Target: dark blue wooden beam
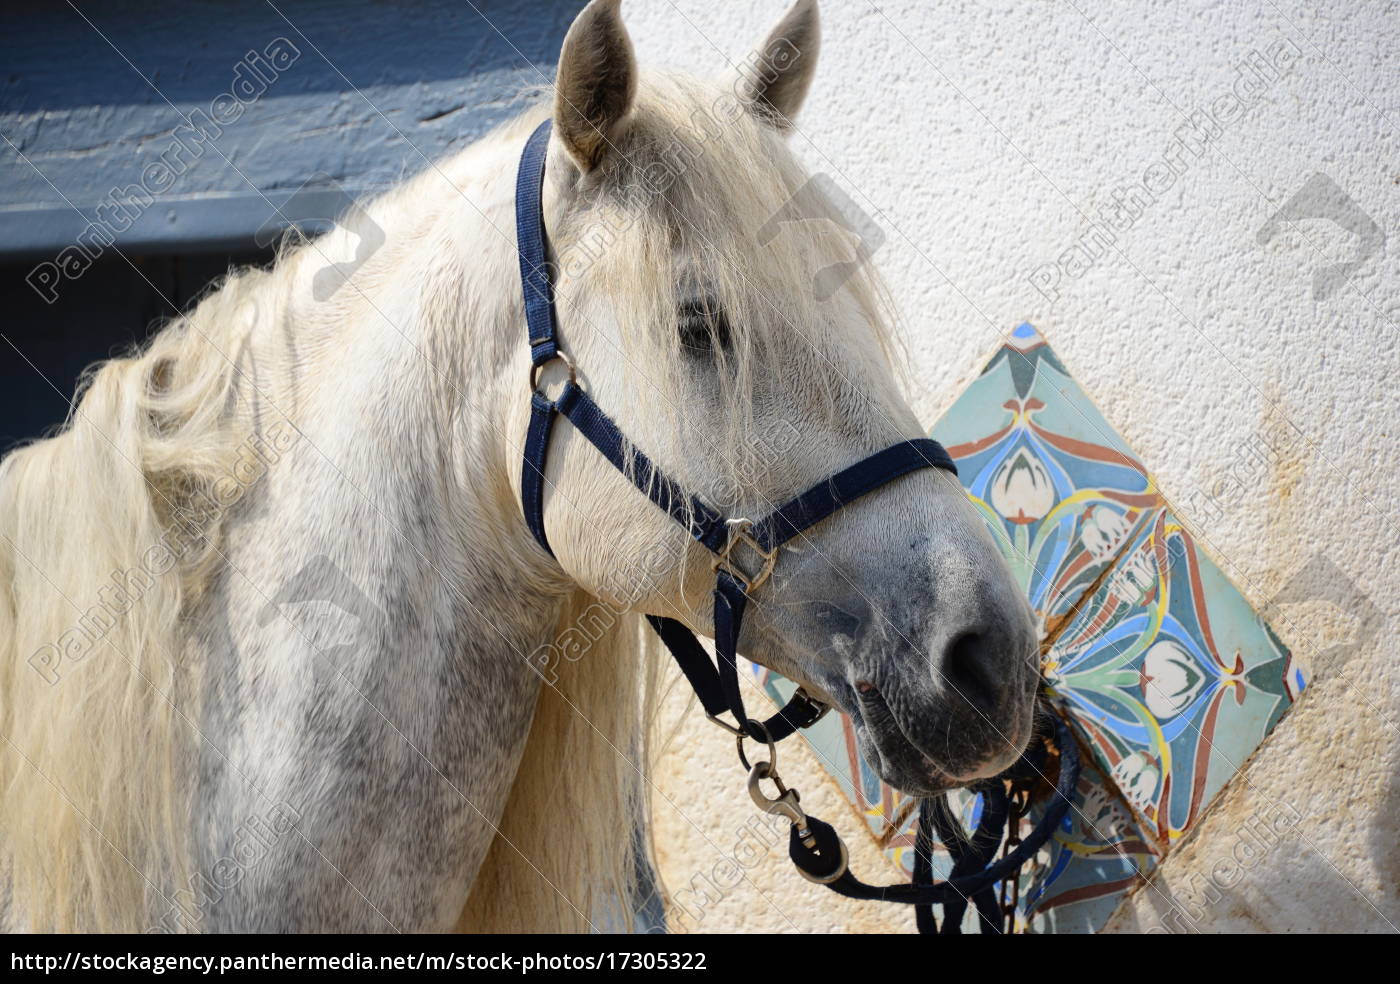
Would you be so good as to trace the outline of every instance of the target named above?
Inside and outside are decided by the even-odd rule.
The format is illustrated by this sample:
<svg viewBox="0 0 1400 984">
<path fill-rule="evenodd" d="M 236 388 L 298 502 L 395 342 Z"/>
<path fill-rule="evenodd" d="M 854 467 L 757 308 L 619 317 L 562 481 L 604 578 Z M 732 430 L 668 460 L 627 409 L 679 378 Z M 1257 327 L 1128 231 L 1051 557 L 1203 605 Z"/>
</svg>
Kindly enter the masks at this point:
<svg viewBox="0 0 1400 984">
<path fill-rule="evenodd" d="M 220 0 L 175 4 L 136 0 L 77 4 L 91 25 L 65 3 L 8 0 L 0 25 L 0 258 L 48 258 L 75 242 L 93 221 L 114 234 L 117 245 L 135 252 L 243 249 L 288 200 L 303 211 L 318 212 L 317 197 L 295 194 L 311 176 L 322 173 L 351 195 L 373 194 L 469 142 L 528 105 L 530 88 L 551 82 L 561 39 L 583 0 L 473 0 L 405 0 L 392 4 L 362 0 Z"/>
</svg>

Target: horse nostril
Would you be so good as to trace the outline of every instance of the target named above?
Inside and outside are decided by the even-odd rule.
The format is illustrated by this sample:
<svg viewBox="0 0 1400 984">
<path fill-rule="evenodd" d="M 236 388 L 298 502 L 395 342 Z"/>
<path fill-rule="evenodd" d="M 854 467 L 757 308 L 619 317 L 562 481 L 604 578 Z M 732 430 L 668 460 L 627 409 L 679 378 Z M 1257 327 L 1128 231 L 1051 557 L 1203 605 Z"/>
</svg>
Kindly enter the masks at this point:
<svg viewBox="0 0 1400 984">
<path fill-rule="evenodd" d="M 987 665 L 987 638 L 978 632 L 965 632 L 954 639 L 945 654 L 942 671 L 943 680 L 955 699 L 964 699 L 973 710 L 986 714 L 995 709 L 997 688 Z"/>
</svg>

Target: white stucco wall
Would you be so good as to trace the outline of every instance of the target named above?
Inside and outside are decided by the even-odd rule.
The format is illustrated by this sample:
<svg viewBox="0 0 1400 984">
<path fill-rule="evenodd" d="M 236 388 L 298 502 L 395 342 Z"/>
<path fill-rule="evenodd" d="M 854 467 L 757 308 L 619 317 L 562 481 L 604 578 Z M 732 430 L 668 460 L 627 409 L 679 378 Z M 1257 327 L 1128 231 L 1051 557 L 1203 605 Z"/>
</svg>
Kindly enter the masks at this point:
<svg viewBox="0 0 1400 984">
<path fill-rule="evenodd" d="M 822 68 L 792 143 L 811 169 L 831 175 L 887 233 L 874 257 L 902 306 L 911 347 L 917 407 L 930 425 L 973 377 L 1004 332 L 1030 319 L 1149 466 L 1205 548 L 1258 608 L 1302 571 L 1295 596 L 1332 590 L 1343 600 L 1282 604 L 1272 622 L 1286 644 L 1312 662 L 1314 686 L 1219 801 L 1194 838 L 1118 913 L 1115 929 L 1154 929 L 1174 905 L 1203 930 L 1386 930 L 1400 926 L 1400 662 L 1395 644 L 1397 403 L 1388 386 L 1400 361 L 1400 4 L 1365 0 L 1310 5 L 1294 0 L 1164 0 L 1090 4 L 1077 0 L 825 0 Z M 674 889 L 724 859 L 752 814 L 722 732 L 692 720 L 665 768 L 656 807 L 664 873 Z M 629 0 L 624 9 L 642 61 L 709 73 L 757 45 L 784 10 L 781 0 Z M 799 880 L 779 843 L 699 923 L 707 930 L 909 929 L 910 914 L 845 904 Z M 1324 218 L 1288 223 L 1264 246 L 1256 232 L 1319 171 L 1387 237 L 1342 287 L 1315 297 L 1313 272 L 1354 253 L 1358 239 Z M 1175 175 L 1133 219 L 1120 219 L 1116 245 L 1091 262 L 1070 253 L 1120 189 L 1165 180 L 1164 157 Z M 1282 845 L 1245 866 L 1229 862 L 1240 823 L 1283 802 L 1303 816 Z M 1255 95 L 1237 117 L 1220 100 L 1238 85 L 1238 67 L 1256 54 L 1292 65 Z M 1196 110 L 1218 107 L 1225 119 L 1204 144 L 1171 149 L 1177 131 Z M 1268 467 L 1250 469 L 1241 464 L 1257 441 L 1283 448 Z"/>
</svg>

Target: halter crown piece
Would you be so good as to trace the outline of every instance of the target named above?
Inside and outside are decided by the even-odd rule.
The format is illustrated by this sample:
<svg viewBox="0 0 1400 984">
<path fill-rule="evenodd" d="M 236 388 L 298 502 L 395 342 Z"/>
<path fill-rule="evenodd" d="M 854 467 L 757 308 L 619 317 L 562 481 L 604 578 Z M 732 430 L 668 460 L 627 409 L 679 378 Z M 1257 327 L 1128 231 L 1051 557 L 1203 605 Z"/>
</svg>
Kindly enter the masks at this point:
<svg viewBox="0 0 1400 984">
<path fill-rule="evenodd" d="M 692 685 L 709 720 L 735 735 L 752 798 L 762 811 L 791 821 L 789 855 L 803 876 L 848 897 L 916 904 L 920 931 L 937 931 L 931 905 L 944 905 L 944 933 L 957 932 L 969 901 L 976 905 L 985 931 L 1000 932 L 1008 914 L 995 897 L 995 885 L 1017 874 L 1021 865 L 1045 843 L 1065 814 L 1078 772 L 1076 744 L 1056 717 L 1061 764 L 1055 799 L 1029 836 L 1015 845 L 1013 836 L 1001 861 L 990 863 L 1011 813 L 1019 824 L 1032 778 L 1017 783 L 1017 769 L 1040 776 L 1040 768 L 1028 756 L 982 791 L 985 802 L 977 833 L 970 840 L 926 800 L 921 806 L 913 885 L 871 886 L 857 880 L 848 869 L 846 847 L 831 826 L 801 810 L 797 790 L 785 787 L 776 770 L 776 742 L 819 720 L 829 708 L 800 689 L 779 712 L 761 722 L 748 717 L 740 689 L 736 659 L 737 643 L 748 598 L 770 576 L 782 545 L 850 503 L 910 472 L 934 466 L 956 474 L 955 464 L 941 445 L 929 438 L 899 442 L 839 472 L 756 521 L 728 518 L 662 474 L 579 385 L 573 364 L 559 347 L 552 282 L 541 203 L 551 124 L 547 119 L 528 138 L 519 166 L 515 201 L 519 260 L 531 358 L 531 410 L 523 456 L 521 496 L 525 523 L 541 547 L 553 556 L 543 522 L 543 484 L 550 434 L 558 415 L 564 416 L 609 462 L 715 555 L 714 623 L 717 664 L 712 662 L 693 633 L 675 619 L 649 614 L 647 618 Z M 932 825 L 955 859 L 952 879 L 931 884 Z M 537 386 L 540 369 L 557 359 L 566 365 L 570 377 L 557 398 L 551 401 Z M 746 738 L 767 744 L 770 758 L 749 764 L 742 750 Z M 741 548 L 758 561 L 755 573 L 744 573 L 734 556 Z M 775 783 L 778 797 L 769 797 L 760 786 L 766 779 Z"/>
</svg>

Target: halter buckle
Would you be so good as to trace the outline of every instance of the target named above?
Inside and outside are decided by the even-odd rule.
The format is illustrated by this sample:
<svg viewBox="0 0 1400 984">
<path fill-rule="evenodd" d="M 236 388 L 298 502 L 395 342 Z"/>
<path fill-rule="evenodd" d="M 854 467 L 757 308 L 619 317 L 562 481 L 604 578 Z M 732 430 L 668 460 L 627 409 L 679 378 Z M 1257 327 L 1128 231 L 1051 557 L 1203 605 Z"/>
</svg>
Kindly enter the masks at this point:
<svg viewBox="0 0 1400 984">
<path fill-rule="evenodd" d="M 811 727 L 823 719 L 832 710 L 832 705 L 819 700 L 814 697 L 803 687 L 798 687 L 794 695 L 804 700 L 810 706 L 817 709 L 816 715 L 807 723 L 799 726 L 804 729 Z"/>
<path fill-rule="evenodd" d="M 768 580 L 774 569 L 780 548 L 776 546 L 766 551 L 751 533 L 753 521 L 743 518 L 727 520 L 728 536 L 725 544 L 711 565 L 716 572 L 723 570 L 742 584 L 746 593 L 755 590 Z M 741 545 L 746 546 L 763 559 L 758 572 L 751 576 L 738 567 L 732 555 L 736 548 Z"/>
</svg>

